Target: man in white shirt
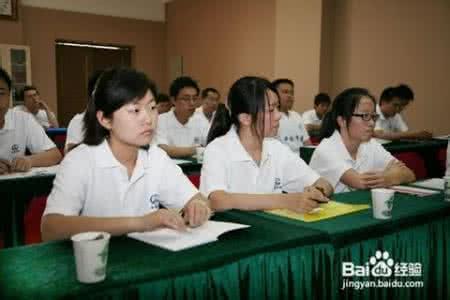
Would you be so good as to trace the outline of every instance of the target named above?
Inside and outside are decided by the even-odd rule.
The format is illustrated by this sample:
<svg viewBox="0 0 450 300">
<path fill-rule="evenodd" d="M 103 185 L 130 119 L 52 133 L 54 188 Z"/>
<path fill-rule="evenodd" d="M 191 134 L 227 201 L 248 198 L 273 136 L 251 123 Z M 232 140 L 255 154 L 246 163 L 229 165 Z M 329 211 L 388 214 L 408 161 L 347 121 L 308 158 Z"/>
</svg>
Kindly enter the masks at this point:
<svg viewBox="0 0 450 300">
<path fill-rule="evenodd" d="M 314 103 L 314 109 L 309 110 L 303 113 L 302 116 L 305 127 L 308 132 L 310 136 L 317 136 L 320 130 L 323 118 L 328 111 L 331 103 L 331 100 L 328 94 L 324 93 L 320 93 L 315 96 Z"/>
<path fill-rule="evenodd" d="M 379 104 L 376 108 L 376 110 L 380 117 L 376 122 L 374 136 L 379 139 L 389 140 L 412 139 L 428 139 L 432 138 L 432 133 L 426 130 L 418 131 L 410 131 L 407 125 L 400 114 L 407 104 L 413 100 L 413 94 L 410 88 L 405 85 L 400 85 L 396 87 L 389 87 L 384 89 L 380 97 Z M 409 90 L 408 96 L 404 93 Z M 406 97 L 412 97 L 409 99 Z"/>
<path fill-rule="evenodd" d="M 305 128 L 302 117 L 296 112 L 292 110 L 294 99 L 294 84 L 292 80 L 288 79 L 278 79 L 272 82 L 273 87 L 277 90 L 280 102 L 279 110 L 281 113 L 281 118 L 279 122 L 279 128 L 277 137 L 282 143 L 287 145 L 291 150 L 297 154 L 300 154 L 300 147 L 311 144 L 309 135 Z"/>
<path fill-rule="evenodd" d="M 61 160 L 61 154 L 52 141 L 48 138 L 43 129 L 32 117 L 30 114 L 9 109 L 11 81 L 7 72 L 0 67 L 0 174 L 15 172 L 25 172 L 34 167 L 39 167 L 55 165 Z M 27 148 L 33 155 L 24 156 Z"/>
<path fill-rule="evenodd" d="M 169 157 L 184 157 L 193 156 L 196 152 L 196 148 L 206 144 L 206 140 L 208 132 L 209 124 L 205 120 L 194 114 L 195 110 L 195 104 L 198 100 L 199 92 L 199 88 L 196 82 L 191 77 L 179 77 L 173 81 L 170 87 L 170 96 L 175 108 L 167 113 L 160 114 L 159 119 L 155 143 L 168 153 Z"/>
<path fill-rule="evenodd" d="M 220 102 L 220 95 L 218 91 L 214 88 L 210 87 L 207 88 L 203 89 L 201 94 L 202 102 L 202 106 L 196 109 L 196 114 L 197 114 L 202 118 L 206 120 L 210 125 L 212 121 L 215 113 Z"/>
<path fill-rule="evenodd" d="M 20 105 L 15 107 L 14 109 L 26 112 L 31 114 L 40 125 L 45 129 L 49 128 L 60 127 L 54 113 L 50 109 L 46 102 L 41 99 L 38 91 L 36 87 L 27 85 L 23 89 L 20 94 L 20 99 L 24 101 L 24 105 Z"/>
</svg>

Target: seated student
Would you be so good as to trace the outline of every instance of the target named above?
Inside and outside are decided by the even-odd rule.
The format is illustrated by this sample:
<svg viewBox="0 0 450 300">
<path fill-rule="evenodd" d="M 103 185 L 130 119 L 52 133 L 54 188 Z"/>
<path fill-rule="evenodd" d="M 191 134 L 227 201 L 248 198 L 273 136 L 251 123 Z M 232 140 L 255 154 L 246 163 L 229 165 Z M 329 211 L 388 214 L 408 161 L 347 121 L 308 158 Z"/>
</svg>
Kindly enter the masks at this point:
<svg viewBox="0 0 450 300">
<path fill-rule="evenodd" d="M 43 240 L 65 239 L 76 233 L 90 231 L 105 231 L 115 235 L 152 230 L 161 227 L 167 227 L 179 230 L 185 229 L 185 221 L 191 226 L 198 226 L 209 218 L 210 210 L 203 198 L 182 172 L 161 149 L 154 145 L 146 149 L 142 147 L 150 144 L 158 119 L 156 104 L 153 97 L 156 93 L 154 86 L 143 73 L 128 68 L 114 68 L 103 72 L 97 83 L 86 113 L 86 133 L 83 143 L 68 153 L 62 163 L 55 179 L 52 191 L 48 198 L 41 226 Z M 161 208 L 160 204 L 167 208 L 183 209 L 184 218 L 177 212 Z"/>
<path fill-rule="evenodd" d="M 172 109 L 173 106 L 168 95 L 160 92 L 156 98 L 157 108 L 159 114 L 162 114 L 168 112 Z"/>
<path fill-rule="evenodd" d="M 374 136 L 377 138 L 389 140 L 410 139 L 427 139 L 432 138 L 432 133 L 425 131 L 409 131 L 408 127 L 399 113 L 413 100 L 413 93 L 411 89 L 405 85 L 401 85 L 397 87 L 389 87 L 383 90 L 379 102 L 379 106 L 377 105 L 376 109 L 380 117 L 376 123 Z"/>
<path fill-rule="evenodd" d="M 374 128 L 378 115 L 375 111 L 375 100 L 366 89 L 356 88 L 351 88 L 345 90 L 335 98 L 331 110 L 324 118 L 320 137 L 324 138 L 315 150 L 310 161 L 310 166 L 331 183 L 337 193 L 348 191 L 354 189 L 379 188 L 414 181 L 415 177 L 413 172 L 402 163 L 397 160 L 378 143 L 372 137 Z"/>
<path fill-rule="evenodd" d="M 54 144 L 45 133 L 43 129 L 30 114 L 20 111 L 9 109 L 11 85 L 11 79 L 5 70 L 0 67 L 0 174 L 15 172 L 25 172 L 34 167 L 41 167 L 54 165 L 59 163 L 61 159 L 61 154 Z M 27 148 L 33 155 L 24 156 Z"/>
<path fill-rule="evenodd" d="M 279 96 L 279 109 L 281 113 L 281 118 L 279 122 L 279 128 L 277 137 L 280 141 L 288 146 L 294 152 L 299 155 L 301 146 L 311 144 L 309 135 L 304 125 L 303 120 L 300 114 L 292 110 L 294 99 L 294 83 L 289 79 L 277 79 L 272 83 Z"/>
<path fill-rule="evenodd" d="M 309 110 L 303 113 L 302 116 L 305 127 L 308 132 L 310 136 L 313 135 L 318 135 L 320 130 L 323 118 L 328 110 L 331 104 L 331 100 L 328 94 L 324 93 L 320 93 L 315 96 L 314 103 L 314 109 Z"/>
<path fill-rule="evenodd" d="M 230 116 L 224 106 L 218 109 L 209 134 L 210 144 L 206 147 L 201 175 L 200 191 L 210 200 L 211 207 L 215 210 L 237 209 L 246 210 L 260 210 L 284 208 L 299 212 L 307 212 L 317 207 L 319 203 L 328 201 L 327 196 L 333 192 L 331 186 L 314 171 L 305 164 L 303 160 L 274 138 L 277 132 L 280 115 L 278 108 L 278 97 L 275 90 L 267 80 L 256 77 L 244 77 L 233 83 L 228 96 L 228 106 L 232 112 Z"/>
<path fill-rule="evenodd" d="M 85 110 L 81 113 L 75 115 L 71 120 L 67 128 L 66 145 L 65 143 L 64 153 L 66 154 L 73 148 L 82 142 L 84 135 L 85 130 L 84 126 Z M 88 86 L 87 97 L 88 101 L 90 100 L 97 80 L 103 71 L 99 70 L 92 73 L 88 81 Z"/>
<path fill-rule="evenodd" d="M 220 102 L 220 95 L 218 91 L 214 88 L 209 87 L 202 90 L 201 96 L 202 102 L 202 106 L 196 109 L 196 114 L 197 114 L 202 118 L 210 125 L 212 121 L 216 110 Z"/>
<path fill-rule="evenodd" d="M 195 114 L 195 102 L 197 101 L 199 93 L 199 88 L 196 82 L 189 77 L 179 77 L 173 81 L 170 87 L 170 96 L 174 105 L 174 109 L 166 113 L 160 115 L 156 139 L 155 143 L 168 153 L 172 157 L 185 157 L 195 155 L 196 148 L 206 143 L 206 138 L 208 133 L 209 125 L 206 121 Z"/>
<path fill-rule="evenodd" d="M 19 105 L 13 108 L 16 110 L 25 111 L 23 112 L 31 113 L 36 120 L 44 129 L 56 127 L 60 127 L 54 113 L 50 109 L 46 103 L 46 102 L 41 99 L 38 91 L 36 87 L 32 86 L 25 86 L 19 95 L 19 98 L 24 101 L 24 105 Z"/>
</svg>

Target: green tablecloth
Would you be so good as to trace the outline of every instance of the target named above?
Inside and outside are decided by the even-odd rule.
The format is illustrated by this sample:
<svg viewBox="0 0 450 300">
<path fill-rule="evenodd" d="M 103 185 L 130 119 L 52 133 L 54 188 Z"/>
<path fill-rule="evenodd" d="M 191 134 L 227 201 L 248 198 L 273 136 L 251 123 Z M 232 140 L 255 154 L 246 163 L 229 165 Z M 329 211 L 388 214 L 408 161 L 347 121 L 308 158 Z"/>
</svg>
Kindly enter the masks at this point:
<svg viewBox="0 0 450 300">
<path fill-rule="evenodd" d="M 324 234 L 310 229 L 299 230 L 297 226 L 290 225 L 248 214 L 230 212 L 216 216 L 218 220 L 245 222 L 253 227 L 224 234 L 217 242 L 179 252 L 171 252 L 142 243 L 125 237 L 113 238 L 110 245 L 106 281 L 96 284 L 81 284 L 76 281 L 72 244 L 67 241 L 12 248 L 0 251 L 0 299 L 8 299 L 14 297 L 25 299 L 79 298 L 112 299 L 257 299 L 303 298 L 308 299 L 325 297 L 330 291 L 313 288 L 315 282 L 329 281 L 331 261 L 329 245 L 320 244 L 325 240 Z"/>
<path fill-rule="evenodd" d="M 393 154 L 397 153 L 406 152 L 416 152 L 420 154 L 423 158 L 428 172 L 428 177 L 442 177 L 445 170 L 441 170 L 439 163 L 436 158 L 436 154 L 437 150 L 447 147 L 448 141 L 446 140 L 434 139 L 429 140 L 419 141 L 396 141 L 385 144 L 383 144 L 386 150 Z M 309 163 L 315 148 L 309 147 L 300 147 L 300 155 L 303 160 L 307 163 Z"/>
<path fill-rule="evenodd" d="M 450 268 L 450 203 L 443 201 L 443 194 L 425 197 L 417 197 L 400 194 L 396 194 L 394 202 L 393 215 L 392 220 L 375 220 L 370 209 L 318 222 L 308 223 L 280 217 L 262 212 L 255 212 L 254 214 L 291 225 L 297 225 L 301 231 L 305 228 L 318 230 L 327 234 L 328 241 L 334 246 L 328 256 L 334 257 L 334 270 L 333 281 L 326 287 L 339 292 L 333 295 L 334 299 L 426 299 L 450 299 L 450 276 L 446 275 Z M 372 289 L 357 291 L 352 289 L 340 290 L 343 278 L 341 265 L 344 260 L 363 266 L 377 250 L 388 251 L 395 262 L 402 262 L 411 263 L 418 262 L 422 264 L 422 276 L 418 278 L 405 277 L 400 280 L 423 280 L 424 288 Z M 370 194 L 367 190 L 348 193 L 337 194 L 333 198 L 341 202 L 359 204 L 370 204 Z"/>
</svg>

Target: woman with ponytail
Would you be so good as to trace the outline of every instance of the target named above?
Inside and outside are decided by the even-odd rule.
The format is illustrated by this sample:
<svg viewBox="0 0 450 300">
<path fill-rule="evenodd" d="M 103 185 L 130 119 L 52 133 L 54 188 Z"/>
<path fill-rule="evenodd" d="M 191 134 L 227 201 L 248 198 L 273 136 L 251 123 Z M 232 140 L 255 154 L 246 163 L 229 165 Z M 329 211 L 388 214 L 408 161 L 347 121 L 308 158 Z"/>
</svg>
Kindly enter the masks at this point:
<svg viewBox="0 0 450 300">
<path fill-rule="evenodd" d="M 396 159 L 372 138 L 376 121 L 379 116 L 375 110 L 375 98 L 364 88 L 348 88 L 338 95 L 333 102 L 331 111 L 325 116 L 321 130 L 321 142 L 314 152 L 309 165 L 333 185 L 336 193 L 357 189 L 378 188 L 414 181 L 415 177 L 413 172 L 402 163 Z"/>
<path fill-rule="evenodd" d="M 201 176 L 201 191 L 210 201 L 211 207 L 216 210 L 238 209 L 247 210 L 260 210 L 285 208 L 300 212 L 308 212 L 317 207 L 319 202 L 327 202 L 332 190 L 331 186 L 307 165 L 287 147 L 274 138 L 277 134 L 280 117 L 278 95 L 269 82 L 265 79 L 257 77 L 243 77 L 233 84 L 228 95 L 228 104 L 229 112 L 224 106 L 218 109 L 211 127 L 205 152 Z"/>
<path fill-rule="evenodd" d="M 161 227 L 167 227 L 184 231 L 186 223 L 190 226 L 198 226 L 209 218 L 210 210 L 203 198 L 182 172 L 180 168 L 174 164 L 164 151 L 155 145 L 149 147 L 157 125 L 158 117 L 155 100 L 156 88 L 143 73 L 127 68 L 113 68 L 103 72 L 98 79 L 84 119 L 85 134 L 83 143 L 68 153 L 61 164 L 54 182 L 52 191 L 48 198 L 41 227 L 43 240 L 65 239 L 76 233 L 90 231 L 105 231 L 117 236 L 131 232 L 149 231 Z M 184 211 L 184 221 L 179 213 L 172 210 L 161 209 L 160 205 Z"/>
</svg>

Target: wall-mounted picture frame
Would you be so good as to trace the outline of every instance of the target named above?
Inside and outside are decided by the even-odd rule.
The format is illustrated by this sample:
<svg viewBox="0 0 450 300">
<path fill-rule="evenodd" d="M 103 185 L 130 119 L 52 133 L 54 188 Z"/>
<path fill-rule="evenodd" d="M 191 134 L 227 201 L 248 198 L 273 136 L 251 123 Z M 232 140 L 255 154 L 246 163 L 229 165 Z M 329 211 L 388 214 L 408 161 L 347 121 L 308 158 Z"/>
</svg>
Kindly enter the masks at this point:
<svg viewBox="0 0 450 300">
<path fill-rule="evenodd" d="M 0 0 L 0 19 L 11 20 L 17 20 L 17 5 L 18 0 Z"/>
</svg>

